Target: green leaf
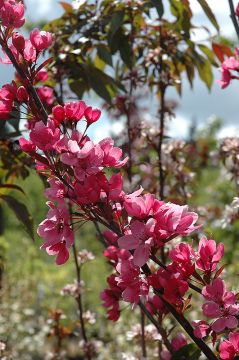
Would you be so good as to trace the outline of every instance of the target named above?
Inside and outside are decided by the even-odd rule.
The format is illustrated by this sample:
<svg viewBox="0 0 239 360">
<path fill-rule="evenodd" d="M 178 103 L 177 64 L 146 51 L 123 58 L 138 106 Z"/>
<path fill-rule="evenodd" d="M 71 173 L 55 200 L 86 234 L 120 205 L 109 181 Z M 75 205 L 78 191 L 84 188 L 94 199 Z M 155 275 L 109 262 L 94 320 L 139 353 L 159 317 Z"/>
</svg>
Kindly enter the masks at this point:
<svg viewBox="0 0 239 360">
<path fill-rule="evenodd" d="M 172 354 L 172 360 L 181 360 L 182 358 L 186 358 L 192 360 L 198 360 L 201 354 L 201 350 L 194 344 L 189 344 L 185 346 Z"/>
<path fill-rule="evenodd" d="M 87 90 L 86 82 L 82 80 L 77 80 L 69 79 L 68 84 L 72 92 L 73 92 L 77 95 L 79 99 L 82 99 L 84 94 L 88 89 Z"/>
<path fill-rule="evenodd" d="M 19 191 L 25 195 L 25 193 L 23 189 L 19 186 L 14 184 L 0 184 L 0 191 L 1 193 L 1 188 L 6 189 L 14 190 L 18 190 Z"/>
<path fill-rule="evenodd" d="M 129 37 L 122 34 L 122 36 L 119 45 L 119 49 L 121 57 L 125 64 L 130 68 L 132 67 L 132 63 L 131 48 L 129 42 L 130 41 Z"/>
<path fill-rule="evenodd" d="M 194 58 L 199 75 L 199 76 L 204 83 L 205 83 L 209 90 L 210 90 L 213 82 L 213 75 L 210 61 L 204 59 L 201 55 L 197 54 Z"/>
<path fill-rule="evenodd" d="M 112 57 L 109 50 L 108 50 L 107 46 L 106 46 L 102 44 L 101 44 L 97 46 L 97 51 L 99 58 L 105 62 L 107 64 L 111 66 L 113 66 L 112 59 Z"/>
<path fill-rule="evenodd" d="M 24 226 L 26 230 L 30 237 L 34 240 L 33 221 L 33 219 L 28 210 L 26 206 L 18 200 L 8 195 L 1 195 L 0 197 L 5 201 L 15 214 L 18 219 Z"/>
<path fill-rule="evenodd" d="M 218 32 L 219 30 L 219 26 L 218 24 L 215 16 L 208 4 L 206 0 L 197 0 L 200 5 L 205 13 L 212 24 L 216 29 Z"/>
<path fill-rule="evenodd" d="M 202 52 L 206 55 L 208 59 L 212 64 L 217 65 L 215 62 L 215 57 L 213 51 L 209 48 L 203 44 L 199 44 L 198 46 Z"/>
<path fill-rule="evenodd" d="M 155 7 L 158 13 L 160 19 L 163 15 L 164 11 L 164 7 L 162 1 L 163 0 L 151 0 L 152 5 Z"/>
<path fill-rule="evenodd" d="M 98 69 L 91 67 L 90 68 L 88 72 L 88 76 L 90 85 L 95 92 L 108 103 L 111 104 L 111 96 L 109 90 L 108 90 L 106 85 L 104 73 L 103 73 Z"/>
<path fill-rule="evenodd" d="M 112 38 L 117 31 L 121 26 L 123 23 L 124 15 L 124 11 L 118 11 L 114 13 L 111 20 L 110 29 L 110 37 Z"/>
</svg>

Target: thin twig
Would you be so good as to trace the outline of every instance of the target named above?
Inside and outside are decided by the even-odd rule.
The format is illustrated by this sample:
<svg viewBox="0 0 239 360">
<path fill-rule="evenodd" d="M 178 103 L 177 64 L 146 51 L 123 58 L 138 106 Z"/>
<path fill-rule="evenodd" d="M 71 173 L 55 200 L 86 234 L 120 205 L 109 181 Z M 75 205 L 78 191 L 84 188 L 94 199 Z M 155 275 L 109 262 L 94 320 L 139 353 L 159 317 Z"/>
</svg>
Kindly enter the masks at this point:
<svg viewBox="0 0 239 360">
<path fill-rule="evenodd" d="M 147 309 L 144 304 L 140 300 L 139 305 L 141 309 L 154 326 L 156 327 L 159 333 L 162 337 L 164 344 L 169 351 L 169 352 L 173 353 L 173 349 L 171 344 L 168 339 L 167 333 L 166 333 L 165 329 L 163 329 L 159 323 Z"/>
<path fill-rule="evenodd" d="M 183 314 L 179 314 L 175 308 L 169 303 L 165 300 L 163 296 L 160 292 L 156 290 L 155 292 L 161 299 L 166 307 L 169 311 L 183 328 L 185 331 L 191 338 L 194 342 L 201 350 L 204 354 L 208 360 L 219 360 L 213 352 L 204 341 L 198 338 L 194 335 L 194 331 L 193 328 L 186 318 L 185 318 Z"/>
<path fill-rule="evenodd" d="M 82 300 L 80 292 L 76 299 L 78 305 L 79 319 L 80 322 L 82 335 L 86 349 L 86 355 L 88 360 L 91 360 L 91 357 L 88 351 L 88 340 L 86 332 L 85 327 L 83 316 L 83 311 Z M 76 270 L 78 286 L 80 286 L 81 278 L 81 271 L 77 256 L 77 252 L 76 247 L 74 242 L 72 246 L 73 250 L 74 260 Z"/>
<path fill-rule="evenodd" d="M 145 315 L 143 310 L 142 307 L 140 312 L 141 322 L 141 341 L 142 355 L 143 359 L 146 359 L 147 357 L 147 351 L 145 337 Z"/>
<path fill-rule="evenodd" d="M 230 16 L 234 26 L 235 30 L 237 34 L 238 40 L 239 38 L 239 26 L 238 21 L 235 14 L 235 10 L 233 0 L 228 0 L 229 5 L 230 9 Z"/>
</svg>

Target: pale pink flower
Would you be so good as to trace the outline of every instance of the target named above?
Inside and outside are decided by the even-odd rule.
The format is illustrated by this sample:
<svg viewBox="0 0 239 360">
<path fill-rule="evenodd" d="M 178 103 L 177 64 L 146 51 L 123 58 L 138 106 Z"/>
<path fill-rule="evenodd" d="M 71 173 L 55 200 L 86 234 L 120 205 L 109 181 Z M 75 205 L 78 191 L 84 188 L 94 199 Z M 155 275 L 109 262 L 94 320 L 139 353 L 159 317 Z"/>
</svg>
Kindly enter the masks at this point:
<svg viewBox="0 0 239 360">
<path fill-rule="evenodd" d="M 120 248 L 123 248 L 127 250 L 135 250 L 133 256 L 134 260 L 134 264 L 140 267 L 144 265 L 148 261 L 150 254 L 150 250 L 154 243 L 153 237 L 153 233 L 155 222 L 152 218 L 145 224 L 137 220 L 133 221 L 130 225 L 130 233 L 119 238 L 118 243 Z"/>
<path fill-rule="evenodd" d="M 119 168 L 125 165 L 128 160 L 127 156 L 124 160 L 120 161 L 120 157 L 121 158 L 123 153 L 121 149 L 117 147 L 113 147 L 114 143 L 113 139 L 109 138 L 107 138 L 99 142 L 99 144 L 104 153 L 103 164 L 106 167 L 110 167 Z"/>
<path fill-rule="evenodd" d="M 29 141 L 24 138 L 20 138 L 19 140 L 19 144 L 22 150 L 27 153 L 34 153 L 36 151 L 36 147 L 33 143 L 32 141 Z"/>
<path fill-rule="evenodd" d="M 36 49 L 35 49 L 29 39 L 25 41 L 25 46 L 23 51 L 23 55 L 24 59 L 25 60 L 30 63 L 31 63 L 35 62 L 37 58 Z"/>
<path fill-rule="evenodd" d="M 54 149 L 55 146 L 57 142 L 60 138 L 60 131 L 59 129 L 54 127 L 54 124 L 50 121 L 49 120 L 47 125 L 45 125 L 42 121 L 38 121 L 35 126 L 30 133 L 30 139 L 34 145 L 35 145 L 41 150 L 45 151 Z"/>
<path fill-rule="evenodd" d="M 219 243 L 217 247 L 215 240 L 207 239 L 208 238 L 204 237 L 200 239 L 197 257 L 197 259 L 196 264 L 199 269 L 206 272 L 211 272 L 215 270 L 217 266 L 217 265 L 223 256 L 224 254 L 224 247 L 223 243 Z"/>
<path fill-rule="evenodd" d="M 63 265 L 69 258 L 69 252 L 68 250 L 65 242 L 60 242 L 55 244 L 50 246 L 51 247 L 46 248 L 47 253 L 50 255 L 55 256 L 56 254 L 56 264 L 59 265 Z"/>
<path fill-rule="evenodd" d="M 73 244 L 74 239 L 74 235 L 70 223 L 70 216 L 64 204 L 60 204 L 57 208 L 53 203 L 49 202 L 48 205 L 50 208 L 47 215 L 47 218 L 39 224 L 37 232 L 39 236 L 41 236 L 45 241 L 41 248 L 49 250 L 56 250 L 51 246 L 61 243 L 65 243 L 68 248 Z M 64 250 L 62 245 L 62 249 L 59 250 Z"/>
<path fill-rule="evenodd" d="M 156 231 L 160 238 L 165 239 L 173 235 L 179 235 L 186 236 L 190 234 L 202 226 L 194 226 L 198 219 L 198 215 L 194 212 L 188 212 L 188 205 L 182 206 L 171 203 L 167 203 L 165 204 L 159 207 L 159 208 L 155 215 L 155 218 L 157 222 L 156 227 Z"/>
<path fill-rule="evenodd" d="M 46 49 L 50 46 L 53 40 L 53 36 L 51 33 L 44 31 L 40 31 L 39 29 L 35 28 L 30 33 L 30 40 L 32 44 L 38 52 Z"/>
<path fill-rule="evenodd" d="M 133 257 L 127 259 L 123 259 L 117 264 L 116 269 L 119 275 L 116 279 L 118 286 L 123 290 L 122 297 L 124 301 L 137 304 L 142 296 L 143 299 L 147 298 L 149 290 L 149 284 L 144 278 L 140 277 L 140 268 L 133 263 Z"/>
<path fill-rule="evenodd" d="M 194 331 L 194 335 L 198 338 L 203 338 L 207 336 L 208 336 L 211 331 L 210 325 L 205 321 L 201 321 L 202 320 L 198 321 L 193 321 Z"/>
<path fill-rule="evenodd" d="M 65 186 L 59 179 L 55 178 L 52 178 L 48 179 L 49 186 L 50 184 L 50 187 L 45 190 L 45 194 L 48 199 L 54 201 L 62 202 L 66 193 Z"/>
<path fill-rule="evenodd" d="M 38 87 L 37 92 L 42 102 L 47 105 L 50 106 L 53 104 L 54 100 L 54 93 L 53 89 L 47 86 L 43 86 L 39 88 Z"/>
<path fill-rule="evenodd" d="M 64 107 L 65 113 L 66 118 L 71 121 L 76 122 L 77 122 L 82 119 L 83 115 L 84 117 L 84 112 L 86 108 L 86 105 L 84 101 L 77 101 L 73 102 L 70 102 L 66 103 Z"/>
<path fill-rule="evenodd" d="M 125 210 L 127 211 L 128 215 L 132 217 L 136 217 L 140 219 L 143 219 L 147 217 L 152 214 L 152 210 L 154 205 L 155 200 L 155 196 L 151 194 L 147 194 L 142 196 L 132 196 L 132 193 L 131 195 L 127 195 L 125 198 L 124 205 Z"/>
<path fill-rule="evenodd" d="M 223 280 L 219 278 L 215 279 L 212 283 L 213 284 L 205 286 L 202 290 L 202 294 L 206 300 L 210 300 L 202 305 L 203 314 L 209 318 L 216 319 L 211 326 L 212 330 L 219 333 L 225 329 L 225 328 L 232 329 L 236 328 L 238 324 L 238 321 L 236 317 L 239 313 L 239 306 L 236 302 L 236 296 L 231 292 L 226 292 L 225 284 Z"/>
</svg>

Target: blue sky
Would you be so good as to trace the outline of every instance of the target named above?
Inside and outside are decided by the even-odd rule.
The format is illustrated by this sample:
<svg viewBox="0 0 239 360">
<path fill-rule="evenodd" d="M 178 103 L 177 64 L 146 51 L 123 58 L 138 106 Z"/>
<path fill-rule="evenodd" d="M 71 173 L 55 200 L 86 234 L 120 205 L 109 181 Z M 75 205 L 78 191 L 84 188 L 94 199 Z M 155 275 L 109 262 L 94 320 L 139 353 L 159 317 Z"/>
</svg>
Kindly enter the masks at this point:
<svg viewBox="0 0 239 360">
<path fill-rule="evenodd" d="M 214 114 L 224 119 L 225 125 L 222 135 L 234 135 L 239 132 L 238 112 L 239 112 L 238 102 L 239 88 L 239 82 L 234 82 L 229 88 L 222 91 L 215 81 L 211 93 L 210 93 L 197 77 L 192 91 L 186 81 L 183 86 L 183 95 L 180 99 L 173 89 L 168 94 L 169 99 L 176 99 L 179 104 L 176 113 L 177 117 L 171 124 L 169 133 L 173 136 L 185 136 L 187 133 L 187 125 L 193 119 L 197 119 L 198 124 L 202 124 Z M 62 13 L 62 9 L 58 1 L 54 0 L 25 0 L 27 7 L 27 17 L 36 20 L 42 19 L 47 20 L 53 19 Z M 235 37 L 235 33 L 229 15 L 228 1 L 208 0 L 208 2 L 215 14 L 221 27 L 222 34 L 231 37 Z M 194 23 L 197 25 L 206 25 L 213 33 L 214 30 L 206 19 L 199 6 L 197 0 L 190 0 L 191 5 L 194 13 Z M 104 126 L 104 130 L 102 135 L 102 123 L 95 127 L 95 136 L 97 139 L 102 138 L 105 134 L 113 126 L 106 120 L 106 113 L 103 117 Z M 0 72 L 1 76 L 0 81 L 2 84 L 11 80 L 12 74 L 11 67 L 7 67 L 0 65 Z M 194 34 L 196 40 L 200 41 L 206 38 L 206 34 L 203 30 Z M 215 79 L 220 78 L 220 73 L 218 69 L 214 69 Z M 114 126 L 114 131 L 118 132 L 121 126 L 117 122 Z"/>
</svg>

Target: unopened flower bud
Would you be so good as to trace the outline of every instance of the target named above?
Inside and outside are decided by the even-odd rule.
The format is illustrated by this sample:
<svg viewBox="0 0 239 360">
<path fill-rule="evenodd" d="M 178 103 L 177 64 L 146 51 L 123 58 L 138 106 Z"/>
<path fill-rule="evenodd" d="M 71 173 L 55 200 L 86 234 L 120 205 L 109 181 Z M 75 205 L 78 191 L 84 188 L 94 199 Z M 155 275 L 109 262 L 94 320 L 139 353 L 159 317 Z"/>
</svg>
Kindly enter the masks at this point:
<svg viewBox="0 0 239 360">
<path fill-rule="evenodd" d="M 17 91 L 17 100 L 20 102 L 26 102 L 28 99 L 28 94 L 24 86 L 20 86 Z"/>
<path fill-rule="evenodd" d="M 14 32 L 12 36 L 12 43 L 17 50 L 21 53 L 22 53 L 25 47 L 25 41 L 24 36 L 17 32 Z"/>
</svg>

